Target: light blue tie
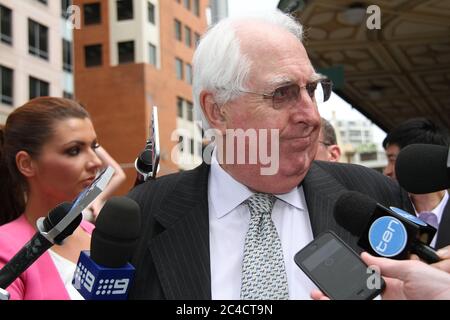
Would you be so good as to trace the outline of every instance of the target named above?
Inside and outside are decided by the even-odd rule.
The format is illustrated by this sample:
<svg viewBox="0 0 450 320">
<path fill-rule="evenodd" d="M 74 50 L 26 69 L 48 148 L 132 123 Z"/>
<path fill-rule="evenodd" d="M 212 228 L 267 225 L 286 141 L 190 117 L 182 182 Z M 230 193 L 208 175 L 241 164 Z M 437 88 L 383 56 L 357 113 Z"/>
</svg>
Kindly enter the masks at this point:
<svg viewBox="0 0 450 320">
<path fill-rule="evenodd" d="M 281 242 L 278 233 L 272 220 L 271 213 L 276 197 L 270 194 L 260 193 L 256 193 L 246 201 L 250 211 L 250 221 L 249 228 L 246 235 L 245 242 L 242 275 L 241 299 L 262 300 L 285 300 L 289 298 L 288 286 Z"/>
</svg>

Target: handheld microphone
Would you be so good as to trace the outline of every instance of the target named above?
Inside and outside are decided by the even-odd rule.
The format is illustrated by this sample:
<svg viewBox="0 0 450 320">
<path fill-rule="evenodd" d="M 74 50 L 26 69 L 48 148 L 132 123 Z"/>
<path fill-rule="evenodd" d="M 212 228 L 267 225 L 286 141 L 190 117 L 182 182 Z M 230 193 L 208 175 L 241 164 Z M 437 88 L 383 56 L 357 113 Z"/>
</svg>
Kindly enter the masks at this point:
<svg viewBox="0 0 450 320">
<path fill-rule="evenodd" d="M 73 233 L 82 220 L 82 212 L 104 189 L 114 173 L 114 169 L 108 166 L 91 184 L 91 185 L 81 192 L 73 203 L 65 202 L 50 211 L 47 218 L 41 217 L 36 221 L 38 232 L 23 247 L 0 271 L 0 288 L 6 289 L 11 283 L 47 250 L 55 244 L 60 245 L 64 239 Z"/>
<path fill-rule="evenodd" d="M 80 213 L 65 229 L 58 233 L 54 239 L 48 238 L 48 233 L 64 218 L 71 208 L 71 203 L 65 202 L 51 210 L 41 225 L 38 225 L 38 230 L 35 234 L 14 256 L 0 271 L 0 287 L 5 289 L 45 252 L 56 243 L 61 243 L 67 236 L 71 235 L 80 223 L 82 218 Z"/>
<path fill-rule="evenodd" d="M 154 179 L 156 175 L 159 170 L 160 148 L 159 139 L 159 127 L 157 107 L 153 105 L 151 124 L 151 136 L 147 139 L 145 148 L 139 155 L 135 161 L 135 168 L 137 172 L 137 178 L 136 176 L 135 186 L 140 184 L 150 179 Z"/>
<path fill-rule="evenodd" d="M 126 300 L 129 288 L 134 276 L 134 267 L 128 262 L 130 259 L 138 239 L 140 228 L 140 206 L 133 200 L 126 197 L 111 197 L 105 204 L 101 210 L 96 222 L 96 227 L 93 232 L 91 242 L 91 251 L 82 251 L 80 256 L 72 282 L 74 286 L 86 300 Z"/>
<path fill-rule="evenodd" d="M 430 193 L 450 188 L 450 148 L 445 146 L 426 144 L 411 144 L 402 149 L 398 155 L 395 166 L 396 174 L 399 184 L 407 191 L 414 194 L 421 194 Z"/>
<path fill-rule="evenodd" d="M 358 245 L 369 252 L 374 255 L 396 259 L 407 259 L 411 253 L 417 254 L 420 258 L 429 263 L 433 263 L 441 261 L 434 249 L 428 246 L 436 233 L 436 229 L 416 217 L 401 209 L 393 207 L 387 208 L 378 203 L 368 196 L 358 192 L 351 191 L 341 195 L 335 204 L 334 217 L 338 223 L 352 234 L 359 237 Z"/>
</svg>

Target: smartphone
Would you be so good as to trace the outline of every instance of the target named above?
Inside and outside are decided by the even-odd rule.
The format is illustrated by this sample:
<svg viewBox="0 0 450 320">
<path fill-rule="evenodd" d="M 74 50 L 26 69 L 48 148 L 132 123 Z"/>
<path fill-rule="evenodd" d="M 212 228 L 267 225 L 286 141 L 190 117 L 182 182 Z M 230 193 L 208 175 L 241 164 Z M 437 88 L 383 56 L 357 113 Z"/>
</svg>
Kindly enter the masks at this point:
<svg viewBox="0 0 450 320">
<path fill-rule="evenodd" d="M 332 232 L 328 231 L 320 235 L 296 254 L 294 258 L 295 262 L 300 268 L 315 284 L 318 288 L 332 300 L 369 300 L 374 298 L 382 292 L 385 287 L 385 283 L 381 276 L 373 270 L 367 266 L 357 253 L 352 250 L 345 242 Z"/>
</svg>

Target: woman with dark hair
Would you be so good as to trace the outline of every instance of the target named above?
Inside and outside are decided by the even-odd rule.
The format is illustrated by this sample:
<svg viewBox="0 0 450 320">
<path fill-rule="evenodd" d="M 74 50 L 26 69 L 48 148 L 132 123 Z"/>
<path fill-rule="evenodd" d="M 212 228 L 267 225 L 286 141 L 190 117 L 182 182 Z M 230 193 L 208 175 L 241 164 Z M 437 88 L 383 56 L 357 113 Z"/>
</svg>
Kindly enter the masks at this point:
<svg viewBox="0 0 450 320">
<path fill-rule="evenodd" d="M 48 212 L 62 202 L 71 201 L 94 180 L 103 163 L 95 152 L 99 146 L 94 128 L 87 111 L 75 101 L 61 98 L 41 97 L 32 100 L 15 110 L 8 117 L 5 126 L 0 129 L 0 216 L 0 268 L 7 263 L 36 232 L 36 222 L 39 217 L 48 216 Z M 81 299 L 81 295 L 71 285 L 72 276 L 81 250 L 88 250 L 90 246 L 90 234 L 93 228 L 91 223 L 83 221 L 79 227 L 59 246 L 54 246 L 45 253 L 6 289 L 11 295 L 11 299 Z"/>
</svg>

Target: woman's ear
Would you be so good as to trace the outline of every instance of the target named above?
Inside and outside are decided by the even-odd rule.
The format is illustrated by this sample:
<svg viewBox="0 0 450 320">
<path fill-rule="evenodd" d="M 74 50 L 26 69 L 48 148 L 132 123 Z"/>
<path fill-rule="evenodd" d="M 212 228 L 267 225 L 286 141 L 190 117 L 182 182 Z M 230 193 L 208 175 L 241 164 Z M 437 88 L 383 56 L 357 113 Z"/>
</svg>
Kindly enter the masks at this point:
<svg viewBox="0 0 450 320">
<path fill-rule="evenodd" d="M 16 165 L 18 169 L 19 172 L 26 177 L 29 178 L 35 175 L 36 171 L 31 156 L 25 151 L 19 151 L 16 155 Z"/>
<path fill-rule="evenodd" d="M 212 93 L 204 91 L 200 95 L 200 101 L 201 107 L 206 118 L 211 127 L 219 130 L 224 133 L 226 128 L 226 120 L 223 114 L 220 106 L 216 102 Z"/>
</svg>

